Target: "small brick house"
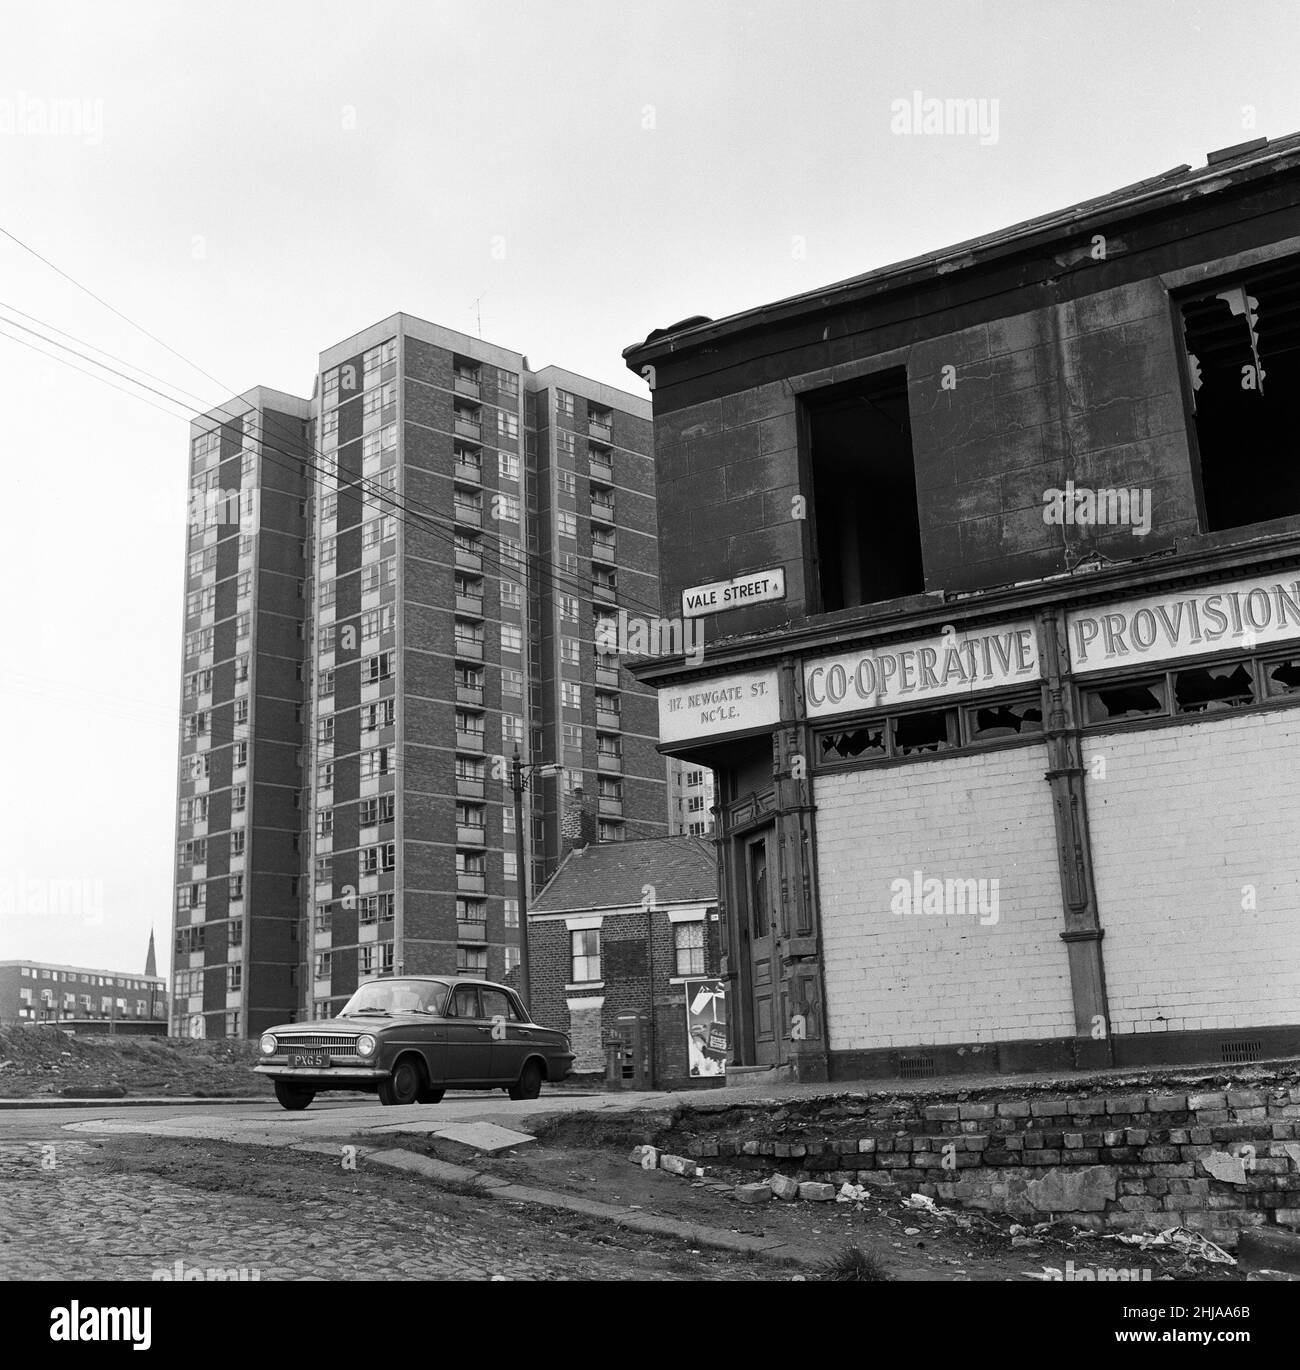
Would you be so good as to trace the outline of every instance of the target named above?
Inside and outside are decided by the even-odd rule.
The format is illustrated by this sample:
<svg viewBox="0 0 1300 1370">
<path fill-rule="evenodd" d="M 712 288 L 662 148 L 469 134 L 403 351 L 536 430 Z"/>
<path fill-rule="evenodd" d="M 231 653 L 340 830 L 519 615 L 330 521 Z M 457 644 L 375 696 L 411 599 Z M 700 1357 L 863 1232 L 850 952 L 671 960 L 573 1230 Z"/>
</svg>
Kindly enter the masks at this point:
<svg viewBox="0 0 1300 1370">
<path fill-rule="evenodd" d="M 528 916 L 531 962 L 531 1005 L 537 1020 L 568 1032 L 576 1055 L 575 1074 L 604 1074 L 606 1037 L 616 1030 L 620 1013 L 647 1014 L 652 1035 L 650 1057 L 653 1088 L 674 1088 L 723 1083 L 727 1057 L 725 997 L 721 994 L 715 860 L 711 842 L 693 835 L 637 840 L 572 848 L 535 900 Z"/>
</svg>

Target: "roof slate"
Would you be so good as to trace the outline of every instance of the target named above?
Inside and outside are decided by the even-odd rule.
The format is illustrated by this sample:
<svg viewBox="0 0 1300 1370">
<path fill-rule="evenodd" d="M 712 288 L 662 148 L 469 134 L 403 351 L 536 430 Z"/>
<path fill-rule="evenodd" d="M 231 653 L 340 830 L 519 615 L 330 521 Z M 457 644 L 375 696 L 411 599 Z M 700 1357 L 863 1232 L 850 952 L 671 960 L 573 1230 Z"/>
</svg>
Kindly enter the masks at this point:
<svg viewBox="0 0 1300 1370">
<path fill-rule="evenodd" d="M 646 885 L 654 886 L 654 898 L 657 905 L 717 900 L 716 862 L 711 840 L 687 835 L 631 841 L 592 844 L 570 852 L 532 903 L 530 913 L 561 913 L 641 905 Z"/>
</svg>

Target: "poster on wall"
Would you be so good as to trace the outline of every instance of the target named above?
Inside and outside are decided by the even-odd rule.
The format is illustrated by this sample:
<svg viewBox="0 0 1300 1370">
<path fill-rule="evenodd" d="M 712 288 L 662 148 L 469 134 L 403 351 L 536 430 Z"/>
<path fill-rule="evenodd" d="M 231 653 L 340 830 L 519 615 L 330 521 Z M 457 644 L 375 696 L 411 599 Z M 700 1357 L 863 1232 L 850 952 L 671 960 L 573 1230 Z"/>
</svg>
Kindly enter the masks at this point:
<svg viewBox="0 0 1300 1370">
<path fill-rule="evenodd" d="M 690 1076 L 702 1078 L 724 1075 L 728 1058 L 729 1042 L 724 982 L 719 979 L 687 980 L 684 985 L 686 996 L 687 1039 Z"/>
</svg>

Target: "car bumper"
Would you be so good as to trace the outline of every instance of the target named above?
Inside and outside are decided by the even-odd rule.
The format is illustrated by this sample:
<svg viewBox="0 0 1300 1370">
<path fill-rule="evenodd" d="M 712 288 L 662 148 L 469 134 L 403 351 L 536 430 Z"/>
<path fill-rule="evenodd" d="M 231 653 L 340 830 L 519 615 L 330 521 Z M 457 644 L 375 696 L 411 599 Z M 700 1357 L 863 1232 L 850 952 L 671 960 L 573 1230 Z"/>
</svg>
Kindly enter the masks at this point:
<svg viewBox="0 0 1300 1370">
<path fill-rule="evenodd" d="M 389 1071 L 375 1067 L 332 1066 L 325 1068 L 300 1067 L 272 1064 L 259 1064 L 254 1067 L 255 1072 L 272 1078 L 305 1081 L 310 1080 L 325 1085 L 332 1081 L 361 1082 L 376 1082 L 389 1077 Z"/>
</svg>

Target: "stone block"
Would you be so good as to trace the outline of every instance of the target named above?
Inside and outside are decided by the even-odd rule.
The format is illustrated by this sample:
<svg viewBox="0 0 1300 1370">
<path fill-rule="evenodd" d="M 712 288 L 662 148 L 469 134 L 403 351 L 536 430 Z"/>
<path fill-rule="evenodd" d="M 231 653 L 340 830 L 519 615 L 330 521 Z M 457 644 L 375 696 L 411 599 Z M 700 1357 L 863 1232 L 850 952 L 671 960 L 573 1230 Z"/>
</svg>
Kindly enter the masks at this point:
<svg viewBox="0 0 1300 1370">
<path fill-rule="evenodd" d="M 1107 1096 L 1104 1101 L 1105 1105 L 1105 1112 L 1109 1115 L 1142 1113 L 1146 1111 L 1146 1099 L 1142 1096 Z"/>
<path fill-rule="evenodd" d="M 785 1175 L 775 1174 L 770 1181 L 770 1187 L 774 1196 L 779 1199 L 787 1201 L 792 1201 L 798 1198 L 800 1186 L 798 1181 Z"/>
<path fill-rule="evenodd" d="M 1104 1211 L 1107 1202 L 1117 1197 L 1117 1175 L 1111 1167 L 1093 1166 L 1079 1171 L 1052 1170 L 1040 1179 L 1030 1180 L 1026 1188 L 1026 1198 L 1037 1211 L 1056 1213 Z"/>
<path fill-rule="evenodd" d="M 959 1117 L 959 1107 L 955 1105 L 930 1105 L 923 1110 L 923 1117 L 928 1121 L 957 1121 Z"/>
<path fill-rule="evenodd" d="M 758 1183 L 739 1186 L 732 1191 L 733 1197 L 741 1203 L 755 1205 L 766 1203 L 772 1199 L 773 1193 L 771 1186 L 765 1183 Z"/>
<path fill-rule="evenodd" d="M 1198 1162 L 1204 1173 L 1215 1179 L 1234 1184 L 1243 1184 L 1246 1179 L 1245 1166 L 1242 1157 L 1219 1151 L 1212 1151 L 1199 1158 Z"/>
<path fill-rule="evenodd" d="M 860 1154 L 871 1154 L 875 1153 L 877 1146 L 875 1138 L 864 1138 L 858 1140 L 857 1149 Z"/>
<path fill-rule="evenodd" d="M 799 1184 L 799 1199 L 818 1202 L 828 1202 L 834 1200 L 836 1193 L 836 1187 L 832 1184 L 809 1181 Z"/>
<path fill-rule="evenodd" d="M 1224 1092 L 1193 1093 L 1187 1096 L 1187 1106 L 1190 1111 L 1198 1111 L 1204 1109 L 1223 1109 L 1226 1105 L 1226 1096 Z"/>
<path fill-rule="evenodd" d="M 1182 1112 L 1188 1109 L 1188 1095 L 1183 1095 L 1164 1095 L 1150 1096 L 1147 1101 L 1147 1110 L 1153 1113 Z"/>
<path fill-rule="evenodd" d="M 690 1158 L 669 1154 L 661 1154 L 659 1158 L 659 1167 L 666 1172 L 681 1176 L 694 1176 L 696 1169 L 695 1162 Z"/>
<path fill-rule="evenodd" d="M 1267 1101 L 1265 1094 L 1255 1090 L 1228 1090 L 1226 1098 L 1227 1106 L 1232 1109 L 1261 1107 L 1266 1105 Z"/>
<path fill-rule="evenodd" d="M 1026 1118 L 1030 1116 L 1030 1104 L 1026 1101 L 1010 1101 L 997 1104 L 996 1109 L 998 1115 L 1002 1117 L 1015 1118 Z"/>
</svg>

